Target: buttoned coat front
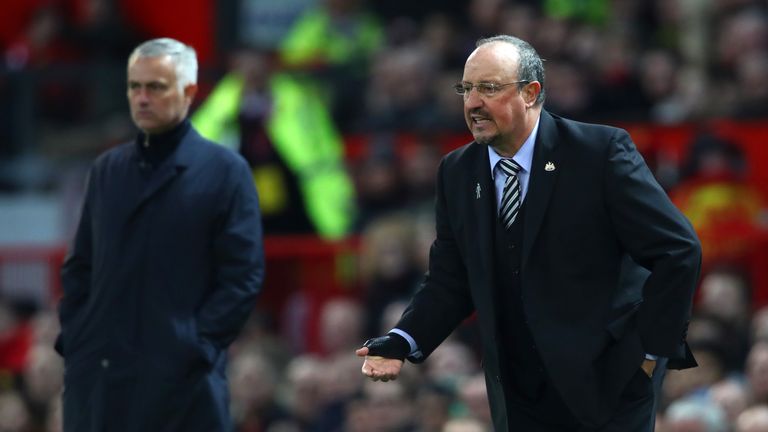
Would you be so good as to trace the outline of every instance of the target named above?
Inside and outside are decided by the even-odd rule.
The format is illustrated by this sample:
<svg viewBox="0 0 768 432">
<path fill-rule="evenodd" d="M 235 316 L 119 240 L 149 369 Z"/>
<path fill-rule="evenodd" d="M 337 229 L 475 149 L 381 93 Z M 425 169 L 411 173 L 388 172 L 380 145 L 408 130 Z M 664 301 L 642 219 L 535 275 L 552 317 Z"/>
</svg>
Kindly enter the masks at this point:
<svg viewBox="0 0 768 432">
<path fill-rule="evenodd" d="M 626 132 L 620 129 L 569 121 L 543 111 L 535 144 L 529 186 L 525 199 L 520 269 L 496 269 L 493 255 L 495 204 L 487 147 L 473 142 L 445 156 L 438 172 L 436 207 L 436 239 L 431 248 L 428 274 L 396 327 L 412 335 L 420 350 L 409 359 L 421 362 L 466 318 L 476 311 L 483 345 L 483 364 L 496 431 L 507 430 L 503 371 L 498 326 L 499 316 L 511 310 L 494 295 L 495 275 L 519 270 L 524 317 L 548 374 L 570 409 L 584 424 L 598 426 L 608 421 L 625 387 L 648 353 L 670 358 L 670 368 L 681 368 L 696 365 L 684 340 L 700 265 L 700 245 L 692 228 L 655 180 Z"/>
<path fill-rule="evenodd" d="M 100 156 L 90 172 L 86 196 L 76 237 L 62 270 L 64 295 L 59 307 L 62 330 L 56 346 L 65 358 L 64 422 L 66 431 L 226 431 L 231 429 L 225 371 L 226 348 L 233 341 L 253 307 L 265 273 L 258 200 L 247 164 L 237 154 L 206 140 L 187 124 L 177 148 L 158 167 L 149 167 L 141 159 L 135 142 L 124 144 Z"/>
</svg>

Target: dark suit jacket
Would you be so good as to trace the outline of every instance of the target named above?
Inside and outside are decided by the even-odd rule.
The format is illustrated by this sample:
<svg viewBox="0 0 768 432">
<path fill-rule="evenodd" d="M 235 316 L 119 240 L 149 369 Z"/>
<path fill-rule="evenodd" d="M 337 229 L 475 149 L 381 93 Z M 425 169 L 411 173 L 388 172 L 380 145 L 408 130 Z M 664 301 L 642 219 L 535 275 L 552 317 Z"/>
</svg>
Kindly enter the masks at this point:
<svg viewBox="0 0 768 432">
<path fill-rule="evenodd" d="M 526 195 L 520 276 L 525 317 L 548 373 L 573 413 L 587 425 L 598 425 L 608 421 L 621 392 L 648 353 L 671 358 L 670 366 L 680 368 L 696 365 L 684 340 L 700 267 L 700 244 L 691 226 L 658 185 L 625 130 L 610 127 L 578 123 L 543 112 L 535 145 L 529 188 Z M 420 362 L 438 346 L 458 324 L 476 310 L 483 343 L 483 363 L 496 430 L 506 430 L 506 413 L 498 345 L 497 316 L 507 312 L 494 298 L 493 233 L 495 198 L 486 146 L 471 143 L 445 156 L 438 171 L 436 208 L 436 238 L 430 250 L 429 271 L 397 326 L 414 337 L 421 351 L 409 359 Z"/>
<path fill-rule="evenodd" d="M 240 156 L 199 136 L 187 123 L 179 146 L 153 172 L 143 171 L 135 142 L 124 144 L 100 156 L 91 169 L 83 211 L 75 240 L 62 269 L 63 295 L 59 308 L 62 331 L 56 346 L 65 359 L 64 423 L 66 431 L 113 431 L 165 430 L 205 431 L 230 429 L 225 363 L 226 350 L 250 313 L 263 279 L 264 263 L 258 201 L 248 166 Z"/>
</svg>

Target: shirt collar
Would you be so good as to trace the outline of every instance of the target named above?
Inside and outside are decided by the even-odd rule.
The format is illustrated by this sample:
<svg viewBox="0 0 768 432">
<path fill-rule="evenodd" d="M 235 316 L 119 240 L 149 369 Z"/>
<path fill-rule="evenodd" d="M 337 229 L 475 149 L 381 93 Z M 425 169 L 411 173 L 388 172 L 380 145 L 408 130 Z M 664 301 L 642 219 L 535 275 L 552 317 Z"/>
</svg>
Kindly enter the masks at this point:
<svg viewBox="0 0 768 432">
<path fill-rule="evenodd" d="M 529 172 L 532 164 L 534 145 L 537 135 L 540 118 L 539 116 L 532 131 L 521 147 L 512 158 L 521 168 L 521 172 Z M 491 146 L 488 146 L 488 151 L 492 178 L 495 178 L 495 168 L 497 164 L 503 157 L 498 154 Z"/>
</svg>

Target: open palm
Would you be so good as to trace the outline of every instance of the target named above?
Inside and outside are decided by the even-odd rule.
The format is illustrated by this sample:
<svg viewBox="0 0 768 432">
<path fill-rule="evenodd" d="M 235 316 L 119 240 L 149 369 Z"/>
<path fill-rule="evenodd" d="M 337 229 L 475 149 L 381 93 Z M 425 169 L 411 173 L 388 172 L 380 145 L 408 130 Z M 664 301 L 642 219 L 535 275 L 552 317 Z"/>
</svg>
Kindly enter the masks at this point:
<svg viewBox="0 0 768 432">
<path fill-rule="evenodd" d="M 366 357 L 362 369 L 362 373 L 375 381 L 381 381 L 385 382 L 397 379 L 403 364 L 402 360 L 386 358 L 379 356 L 368 356 L 368 347 L 364 347 L 357 350 L 356 353 L 359 357 Z"/>
</svg>

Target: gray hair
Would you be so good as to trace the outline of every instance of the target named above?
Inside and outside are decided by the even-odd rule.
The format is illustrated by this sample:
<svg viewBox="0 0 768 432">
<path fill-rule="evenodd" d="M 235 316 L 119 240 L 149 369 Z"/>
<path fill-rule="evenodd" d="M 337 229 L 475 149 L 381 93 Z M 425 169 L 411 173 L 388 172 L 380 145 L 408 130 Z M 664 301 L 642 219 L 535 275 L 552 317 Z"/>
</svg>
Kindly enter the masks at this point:
<svg viewBox="0 0 768 432">
<path fill-rule="evenodd" d="M 499 35 L 480 39 L 476 43 L 476 48 L 486 44 L 494 42 L 501 42 L 511 44 L 517 49 L 519 55 L 518 74 L 517 80 L 532 81 L 538 81 L 542 87 L 536 101 L 536 105 L 542 105 L 545 99 L 545 74 L 543 62 L 536 50 L 527 42 L 514 36 L 506 35 Z M 525 84 L 518 84 L 520 89 Z"/>
<path fill-rule="evenodd" d="M 137 58 L 142 57 L 154 57 L 169 56 L 175 68 L 178 88 L 181 92 L 186 86 L 197 83 L 198 64 L 195 50 L 190 46 L 171 38 L 158 38 L 144 42 L 135 48 L 129 57 L 129 64 Z"/>
</svg>

